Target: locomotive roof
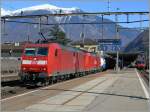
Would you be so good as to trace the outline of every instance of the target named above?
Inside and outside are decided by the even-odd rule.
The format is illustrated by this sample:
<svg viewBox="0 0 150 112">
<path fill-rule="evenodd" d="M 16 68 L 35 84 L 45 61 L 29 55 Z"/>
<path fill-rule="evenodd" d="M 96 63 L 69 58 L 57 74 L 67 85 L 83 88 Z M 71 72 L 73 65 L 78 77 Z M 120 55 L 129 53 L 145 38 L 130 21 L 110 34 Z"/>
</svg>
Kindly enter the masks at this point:
<svg viewBox="0 0 150 112">
<path fill-rule="evenodd" d="M 66 49 L 72 51 L 76 52 L 74 51 L 79 52 L 88 52 L 83 50 L 82 50 L 78 48 L 76 48 L 72 46 L 66 46 L 59 44 L 61 47 L 61 48 Z"/>
<path fill-rule="evenodd" d="M 87 50 L 83 50 L 72 46 L 67 46 L 57 43 L 31 43 L 33 44 L 29 43 L 27 44 L 25 44 L 25 48 L 26 46 L 33 47 L 39 47 L 37 46 L 41 47 L 39 46 L 47 47 L 51 44 L 58 44 L 62 49 L 66 49 L 70 51 L 79 52 L 89 53 L 95 55 L 96 55 L 96 53 L 85 51 Z"/>
<path fill-rule="evenodd" d="M 31 47 L 42 47 L 40 46 L 45 47 L 49 46 L 49 44 L 45 44 L 37 43 L 39 44 L 35 43 L 31 43 L 33 44 L 28 43 L 26 45 L 25 43 L 25 48 L 26 46 Z"/>
<path fill-rule="evenodd" d="M 93 55 L 96 55 L 96 53 L 85 51 L 87 50 L 83 50 L 72 46 L 67 46 L 61 45 L 63 49 L 64 48 L 72 51 L 80 52 L 89 53 Z"/>
</svg>

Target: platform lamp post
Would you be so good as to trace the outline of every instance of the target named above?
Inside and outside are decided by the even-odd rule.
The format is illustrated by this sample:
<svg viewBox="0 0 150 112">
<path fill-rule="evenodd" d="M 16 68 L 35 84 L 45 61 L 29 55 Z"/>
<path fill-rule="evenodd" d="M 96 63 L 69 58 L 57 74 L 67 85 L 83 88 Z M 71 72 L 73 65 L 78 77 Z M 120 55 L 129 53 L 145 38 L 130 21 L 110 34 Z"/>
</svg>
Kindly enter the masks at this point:
<svg viewBox="0 0 150 112">
<path fill-rule="evenodd" d="M 118 15 L 116 13 L 115 17 L 116 25 L 116 40 L 119 39 L 119 34 L 118 21 Z M 117 55 L 116 60 L 116 71 L 118 74 L 119 70 L 119 49 L 118 47 L 116 54 Z M 117 8 L 117 12 L 119 9 L 120 8 Z"/>
</svg>

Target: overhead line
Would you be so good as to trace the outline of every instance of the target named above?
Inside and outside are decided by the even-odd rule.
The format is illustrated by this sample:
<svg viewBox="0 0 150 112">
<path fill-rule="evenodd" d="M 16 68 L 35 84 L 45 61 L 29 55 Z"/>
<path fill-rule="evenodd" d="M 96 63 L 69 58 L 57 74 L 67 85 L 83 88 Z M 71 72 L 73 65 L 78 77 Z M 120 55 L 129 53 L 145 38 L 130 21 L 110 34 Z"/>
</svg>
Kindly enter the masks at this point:
<svg viewBox="0 0 150 112">
<path fill-rule="evenodd" d="M 142 15 L 146 14 L 150 14 L 149 13 L 148 11 L 143 11 L 145 12 L 92 12 L 88 13 L 90 12 L 78 13 L 65 13 L 57 14 L 59 13 L 53 14 L 49 14 L 35 15 L 27 15 L 13 16 L 4 16 L 0 18 L 4 19 L 8 19 L 9 17 L 9 19 L 24 18 L 30 18 L 41 17 L 44 16 L 42 17 L 46 16 L 44 17 L 51 16 L 68 16 L 83 15 L 88 15 L 86 16 L 91 15 L 117 15 L 115 14 L 120 15 L 126 14 L 124 15 L 131 14 L 136 14 L 134 15 L 139 14 L 144 14 Z"/>
<path fill-rule="evenodd" d="M 135 21 L 123 22 L 90 22 L 92 23 L 87 22 L 81 23 L 81 22 L 67 23 L 39 23 L 42 25 L 57 25 L 55 24 L 60 25 L 65 25 L 70 24 L 68 25 L 73 24 L 78 24 L 76 25 L 81 24 L 109 24 L 122 23 L 122 24 L 125 23 L 132 23 L 143 22 L 150 21 L 148 20 L 137 20 L 139 21 Z M 33 22 L 19 21 L 9 20 L 5 20 L 5 22 L 11 22 L 18 23 L 31 24 L 40 24 L 37 22 Z M 3 21 L 2 19 L 1 21 Z"/>
</svg>

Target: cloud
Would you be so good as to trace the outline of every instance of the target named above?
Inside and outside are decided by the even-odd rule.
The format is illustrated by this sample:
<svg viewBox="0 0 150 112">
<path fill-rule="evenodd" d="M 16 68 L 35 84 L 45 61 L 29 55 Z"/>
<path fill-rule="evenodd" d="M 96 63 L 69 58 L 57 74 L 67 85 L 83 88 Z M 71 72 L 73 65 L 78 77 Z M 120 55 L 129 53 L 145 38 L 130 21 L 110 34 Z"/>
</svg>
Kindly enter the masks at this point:
<svg viewBox="0 0 150 112">
<path fill-rule="evenodd" d="M 1 8 L 1 14 L 2 16 L 7 15 L 9 15 L 11 12 L 12 11 L 6 10 L 3 8 Z"/>
</svg>

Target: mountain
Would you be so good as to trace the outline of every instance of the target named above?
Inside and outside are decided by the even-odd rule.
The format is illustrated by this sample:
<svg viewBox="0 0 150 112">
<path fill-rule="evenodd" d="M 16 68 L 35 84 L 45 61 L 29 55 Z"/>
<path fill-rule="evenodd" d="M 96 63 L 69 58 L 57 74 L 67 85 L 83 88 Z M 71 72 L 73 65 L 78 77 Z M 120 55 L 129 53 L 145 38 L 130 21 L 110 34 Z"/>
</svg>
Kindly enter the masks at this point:
<svg viewBox="0 0 150 112">
<path fill-rule="evenodd" d="M 33 25 L 9 22 L 6 22 L 5 27 L 5 33 L 2 33 L 5 35 L 2 35 L 2 42 L 11 41 L 15 42 L 28 40 L 27 39 L 29 35 L 30 41 L 35 41 L 42 37 L 38 34 L 39 30 L 37 29 L 39 29 L 38 25 Z M 84 24 L 86 25 L 80 24 L 76 25 L 74 24 L 71 24 L 67 25 L 60 25 L 60 28 L 66 33 L 67 37 L 73 40 L 74 41 L 80 40 L 81 38 L 80 36 L 81 32 L 85 32 L 84 33 L 85 38 L 97 39 L 101 39 L 102 37 L 102 25 L 100 24 Z M 2 16 L 7 15 L 15 16 L 20 15 L 33 15 L 44 14 L 64 13 L 77 13 L 84 12 L 84 11 L 80 9 L 75 7 L 69 8 L 63 8 L 55 6 L 49 4 L 46 4 L 42 5 L 24 8 L 18 10 L 12 11 L 7 11 L 3 9 L 3 11 Z M 80 22 L 84 23 L 85 22 L 92 23 L 97 22 L 101 22 L 101 16 L 95 16 L 73 16 L 53 17 L 48 17 L 48 23 L 69 23 Z M 128 43 L 135 39 L 140 32 L 139 30 L 127 29 L 125 30 L 120 30 L 120 33 L 119 33 L 122 43 L 122 47 L 126 46 Z M 115 38 L 115 23 L 111 24 L 104 24 L 104 34 L 103 38 L 111 38 L 109 39 Z M 51 26 L 41 25 L 41 30 L 46 37 L 48 37 L 48 31 L 51 29 L 52 25 Z M 9 21 L 11 20 L 16 21 L 20 21 L 25 22 L 23 21 L 32 22 L 37 22 L 38 24 L 38 18 L 22 19 L 24 18 L 20 19 L 9 19 Z M 46 23 L 47 21 L 46 17 L 43 17 L 42 19 L 42 23 Z M 114 21 L 104 18 L 104 22 L 112 22 Z M 2 32 L 4 32 L 4 26 L 2 22 Z M 119 27 L 123 28 L 122 26 Z"/>
<path fill-rule="evenodd" d="M 123 50 L 126 52 L 140 52 L 141 51 L 146 52 L 144 51 L 148 52 L 149 50 L 149 30 L 148 29 L 144 31 L 137 36 L 137 38 L 136 38 L 128 44 L 126 48 Z"/>
</svg>

